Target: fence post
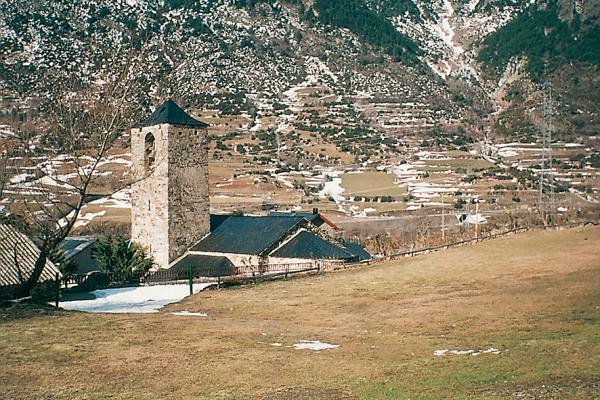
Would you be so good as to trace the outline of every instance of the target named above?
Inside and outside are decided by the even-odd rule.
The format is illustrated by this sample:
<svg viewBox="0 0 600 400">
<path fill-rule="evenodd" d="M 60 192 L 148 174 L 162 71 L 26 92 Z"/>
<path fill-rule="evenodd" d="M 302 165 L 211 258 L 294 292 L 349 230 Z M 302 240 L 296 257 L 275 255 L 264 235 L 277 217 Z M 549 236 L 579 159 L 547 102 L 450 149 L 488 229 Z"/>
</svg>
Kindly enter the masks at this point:
<svg viewBox="0 0 600 400">
<path fill-rule="evenodd" d="M 60 274 L 57 272 L 55 276 L 56 280 L 55 297 L 55 305 L 57 309 L 59 307 L 60 293 Z"/>
<path fill-rule="evenodd" d="M 189 287 L 190 296 L 193 295 L 193 274 L 192 267 L 191 264 L 188 268 Z"/>
<path fill-rule="evenodd" d="M 220 289 L 221 285 L 221 277 L 220 275 L 216 278 L 218 278 L 217 283 L 217 289 Z"/>
</svg>

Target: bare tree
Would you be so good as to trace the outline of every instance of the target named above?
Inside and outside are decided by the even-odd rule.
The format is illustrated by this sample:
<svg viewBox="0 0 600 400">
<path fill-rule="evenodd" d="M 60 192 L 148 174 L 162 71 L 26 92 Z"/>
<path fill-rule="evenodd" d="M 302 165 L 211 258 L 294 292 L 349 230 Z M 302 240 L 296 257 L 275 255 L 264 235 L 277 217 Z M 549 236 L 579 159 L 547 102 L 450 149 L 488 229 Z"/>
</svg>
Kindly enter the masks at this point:
<svg viewBox="0 0 600 400">
<path fill-rule="evenodd" d="M 39 108 L 46 119 L 35 124 L 33 133 L 23 125 L 15 126 L 20 145 L 16 157 L 12 157 L 13 170 L 22 172 L 23 178 L 11 188 L 14 212 L 21 215 L 28 232 L 41 250 L 32 273 L 21 285 L 20 294 L 27 295 L 39 280 L 50 253 L 70 234 L 95 182 L 99 178 L 98 169 L 107 158 L 109 152 L 121 139 L 141 113 L 140 98 L 141 86 L 138 80 L 138 72 L 134 62 L 125 62 L 116 70 L 99 77 L 93 82 L 63 84 L 62 88 Z M 122 182 L 122 188 L 132 182 Z"/>
</svg>

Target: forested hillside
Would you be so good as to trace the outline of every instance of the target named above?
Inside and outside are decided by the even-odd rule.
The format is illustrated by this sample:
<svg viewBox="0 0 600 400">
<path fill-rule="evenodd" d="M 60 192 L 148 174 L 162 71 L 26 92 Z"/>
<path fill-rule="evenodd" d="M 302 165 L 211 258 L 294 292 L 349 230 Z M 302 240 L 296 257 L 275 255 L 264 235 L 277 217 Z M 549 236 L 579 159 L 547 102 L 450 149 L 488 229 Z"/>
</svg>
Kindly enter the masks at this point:
<svg viewBox="0 0 600 400">
<path fill-rule="evenodd" d="M 560 18 L 558 4 L 553 2 L 549 7 L 542 9 L 532 6 L 501 29 L 486 38 L 478 58 L 485 66 L 497 72 L 501 71 L 503 66 L 507 64 L 512 57 L 527 57 L 527 70 L 533 78 L 538 80 L 555 71 L 561 65 L 584 62 L 600 67 L 600 27 L 593 18 L 582 21 L 580 14 L 574 13 L 571 21 L 566 21 Z"/>
</svg>

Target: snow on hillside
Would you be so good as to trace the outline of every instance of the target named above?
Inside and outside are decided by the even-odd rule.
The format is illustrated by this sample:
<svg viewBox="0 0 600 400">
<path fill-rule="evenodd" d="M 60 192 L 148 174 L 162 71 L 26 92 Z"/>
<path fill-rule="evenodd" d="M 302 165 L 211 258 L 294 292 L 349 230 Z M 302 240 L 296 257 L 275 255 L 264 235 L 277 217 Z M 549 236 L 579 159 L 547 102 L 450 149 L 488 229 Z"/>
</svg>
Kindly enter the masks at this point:
<svg viewBox="0 0 600 400">
<path fill-rule="evenodd" d="M 478 8 L 480 0 L 472 0 L 465 4 L 456 4 L 448 0 L 438 2 L 426 3 L 422 1 L 415 2 L 421 11 L 422 21 L 398 16 L 393 21 L 397 29 L 419 43 L 426 52 L 423 60 L 441 77 L 445 79 L 449 76 L 463 77 L 480 81 L 479 75 L 474 66 L 475 53 L 471 46 L 508 22 L 523 5 L 516 4 L 499 9 L 494 7 L 491 11 L 483 11 Z M 428 18 L 426 10 L 433 14 Z"/>
</svg>

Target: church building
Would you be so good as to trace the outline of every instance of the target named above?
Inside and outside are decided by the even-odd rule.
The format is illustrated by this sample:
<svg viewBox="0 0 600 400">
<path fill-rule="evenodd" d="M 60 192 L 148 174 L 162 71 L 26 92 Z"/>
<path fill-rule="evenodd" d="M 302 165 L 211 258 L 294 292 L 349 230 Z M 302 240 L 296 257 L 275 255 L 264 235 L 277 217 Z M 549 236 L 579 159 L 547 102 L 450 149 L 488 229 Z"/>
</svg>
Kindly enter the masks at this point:
<svg viewBox="0 0 600 400">
<path fill-rule="evenodd" d="M 336 240 L 326 230 L 319 228 L 324 224 L 337 230 L 337 227 L 315 209 L 312 213 L 273 213 L 263 216 L 211 215 L 208 182 L 208 125 L 193 118 L 172 101 L 168 99 L 149 117 L 131 129 L 131 139 L 133 170 L 135 182 L 132 188 L 132 240 L 144 246 L 154 258 L 159 268 L 186 268 L 201 263 L 225 266 L 231 270 L 240 267 L 319 260 L 360 261 L 371 257 L 360 245 Z"/>
</svg>

